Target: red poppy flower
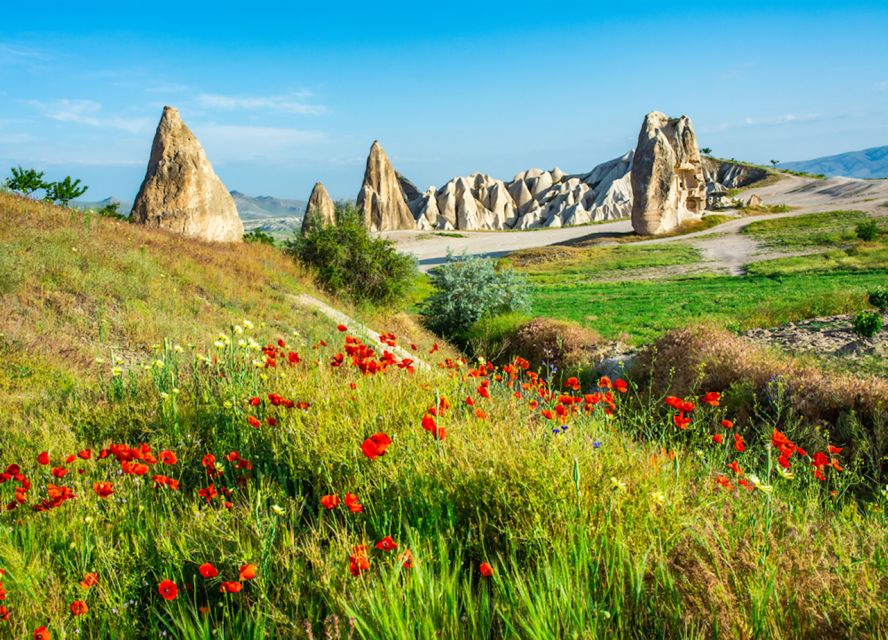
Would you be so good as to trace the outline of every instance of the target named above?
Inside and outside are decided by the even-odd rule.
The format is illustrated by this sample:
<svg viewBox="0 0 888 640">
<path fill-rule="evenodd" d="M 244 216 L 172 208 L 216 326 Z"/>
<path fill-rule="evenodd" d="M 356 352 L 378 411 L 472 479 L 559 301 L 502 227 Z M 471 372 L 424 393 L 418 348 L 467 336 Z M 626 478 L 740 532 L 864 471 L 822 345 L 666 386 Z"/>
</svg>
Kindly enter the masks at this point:
<svg viewBox="0 0 888 640">
<path fill-rule="evenodd" d="M 575 391 L 579 391 L 580 387 L 579 381 L 577 377 L 570 377 L 565 381 L 564 386 L 567 388 L 573 389 Z"/>
<path fill-rule="evenodd" d="M 482 420 L 487 418 L 487 413 L 480 409 L 481 408 L 476 408 L 475 410 L 475 414 L 476 418 L 481 419 L 483 419 Z M 439 439 L 443 439 L 443 435 L 442 437 Z"/>
<path fill-rule="evenodd" d="M 323 495 L 320 500 L 321 505 L 327 510 L 331 510 L 337 507 L 340 501 L 338 495 Z"/>
<path fill-rule="evenodd" d="M 490 564 L 486 562 L 482 562 L 479 567 L 479 571 L 482 576 L 487 578 L 492 576 L 494 572 L 493 568 Z"/>
<path fill-rule="evenodd" d="M 346 325 L 342 324 L 338 324 L 337 326 L 337 330 L 341 332 L 345 332 L 348 331 L 348 327 Z"/>
<path fill-rule="evenodd" d="M 106 498 L 113 494 L 113 488 L 111 482 L 98 482 L 93 484 L 94 491 L 98 496 L 102 498 Z"/>
<path fill-rule="evenodd" d="M 676 427 L 681 430 L 685 430 L 691 422 L 691 418 L 684 415 L 685 414 L 681 412 L 673 416 L 673 421 Z"/>
<path fill-rule="evenodd" d="M 51 640 L 51 635 L 46 626 L 41 626 L 34 630 L 33 635 L 33 640 Z"/>
<path fill-rule="evenodd" d="M 723 438 L 721 434 L 714 434 L 712 437 L 712 441 L 715 443 L 720 445 L 723 444 Z"/>
<path fill-rule="evenodd" d="M 745 441 L 742 436 L 735 432 L 734 437 L 735 442 L 734 447 L 736 451 L 741 452 L 745 452 Z"/>
<path fill-rule="evenodd" d="M 788 469 L 790 468 L 790 463 L 789 458 L 786 457 L 781 455 L 777 460 L 780 465 L 785 468 Z"/>
<path fill-rule="evenodd" d="M 701 399 L 702 402 L 709 405 L 713 407 L 719 407 L 720 395 L 718 392 L 707 392 Z"/>
<path fill-rule="evenodd" d="M 255 564 L 245 564 L 240 567 L 239 573 L 240 581 L 248 580 L 252 580 L 256 577 L 258 569 Z"/>
<path fill-rule="evenodd" d="M 345 498 L 345 504 L 348 509 L 353 513 L 359 513 L 363 511 L 363 506 L 360 502 L 358 497 L 354 494 L 350 493 L 346 493 Z"/>
<path fill-rule="evenodd" d="M 388 435 L 380 432 L 372 435 L 363 442 L 361 449 L 365 456 L 372 460 L 385 454 L 388 447 L 392 442 Z"/>
<path fill-rule="evenodd" d="M 48 453 L 45 451 L 42 452 L 37 455 L 37 462 L 41 465 L 49 465 L 50 461 Z"/>
<path fill-rule="evenodd" d="M 218 575 L 218 571 L 215 566 L 210 563 L 203 563 L 198 570 L 202 577 L 208 579 L 216 577 Z"/>
<path fill-rule="evenodd" d="M 220 585 L 220 593 L 237 593 L 241 591 L 243 587 L 243 583 L 236 581 L 229 581 L 227 582 L 222 582 Z"/>
<path fill-rule="evenodd" d="M 412 569 L 414 565 L 413 555 L 409 549 L 405 550 L 401 556 L 402 563 L 402 567 L 406 569 Z"/>
<path fill-rule="evenodd" d="M 721 426 L 726 429 L 730 429 L 733 428 L 734 424 L 732 421 L 725 419 L 721 421 Z"/>
<path fill-rule="evenodd" d="M 427 431 L 431 432 L 434 431 L 437 427 L 436 421 L 432 415 L 427 414 L 422 417 L 422 428 Z"/>
<path fill-rule="evenodd" d="M 626 393 L 628 390 L 628 385 L 626 381 L 622 379 L 617 379 L 614 383 L 614 387 L 618 392 L 622 393 Z"/>
<path fill-rule="evenodd" d="M 87 460 L 91 459 L 92 455 L 92 451 L 88 449 L 84 449 L 84 450 L 79 451 L 77 455 L 80 459 Z"/>
<path fill-rule="evenodd" d="M 51 472 L 52 475 L 57 478 L 63 478 L 68 472 L 68 470 L 62 467 L 54 467 Z"/>
<path fill-rule="evenodd" d="M 202 460 L 202 465 L 206 468 L 214 468 L 216 463 L 216 457 L 212 454 L 206 454 Z"/>
<path fill-rule="evenodd" d="M 375 545 L 377 549 L 388 552 L 393 551 L 397 548 L 397 544 L 390 536 L 386 536 L 378 542 Z"/>
<path fill-rule="evenodd" d="M 76 600 L 70 604 L 69 609 L 73 616 L 78 616 L 86 614 L 88 610 L 87 604 L 81 600 Z"/>
<path fill-rule="evenodd" d="M 731 470 L 732 470 L 735 475 L 742 475 L 743 472 L 742 469 L 737 461 L 734 461 L 727 465 Z"/>
<path fill-rule="evenodd" d="M 178 594 L 178 589 L 175 583 L 172 580 L 166 579 L 159 583 L 158 588 L 158 593 L 166 600 L 173 600 L 177 598 Z"/>
<path fill-rule="evenodd" d="M 485 398 L 490 398 L 490 396 L 489 389 L 485 386 L 479 386 L 477 389 L 478 394 L 482 397 Z"/>
<path fill-rule="evenodd" d="M 10 611 L 4 606 L 0 605 L 0 621 L 8 621 L 10 616 Z"/>
<path fill-rule="evenodd" d="M 259 420 L 255 417 L 251 415 L 247 418 L 249 425 L 254 428 L 259 429 L 261 426 L 261 421 Z"/>
<path fill-rule="evenodd" d="M 725 476 L 721 475 L 717 476 L 717 480 L 721 485 L 727 489 L 731 489 L 732 487 L 730 480 Z"/>
<path fill-rule="evenodd" d="M 830 454 L 835 455 L 841 453 L 842 449 L 842 448 L 831 445 L 828 445 L 827 449 Z"/>
<path fill-rule="evenodd" d="M 98 581 L 98 577 L 96 573 L 87 573 L 84 577 L 79 583 L 81 587 L 88 590 L 91 587 L 96 585 Z"/>
<path fill-rule="evenodd" d="M 177 457 L 175 453 L 168 450 L 164 450 L 159 453 L 158 458 L 163 464 L 168 465 L 173 465 L 177 463 Z"/>
</svg>

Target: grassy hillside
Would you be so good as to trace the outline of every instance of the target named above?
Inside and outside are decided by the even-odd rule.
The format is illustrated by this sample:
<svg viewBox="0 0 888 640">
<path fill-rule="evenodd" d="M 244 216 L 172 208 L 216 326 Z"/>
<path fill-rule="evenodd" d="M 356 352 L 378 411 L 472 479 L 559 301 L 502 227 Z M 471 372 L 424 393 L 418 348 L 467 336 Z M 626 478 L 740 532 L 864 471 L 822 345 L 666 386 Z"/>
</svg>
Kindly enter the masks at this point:
<svg viewBox="0 0 888 640">
<path fill-rule="evenodd" d="M 785 412 L 776 397 L 768 412 L 732 423 L 729 398 L 692 387 L 683 399 L 665 399 L 607 379 L 595 383 L 543 378 L 518 360 L 502 369 L 460 361 L 398 316 L 395 341 L 418 344 L 413 363 L 384 355 L 382 345 L 365 345 L 354 332 L 292 309 L 285 293 L 311 287 L 290 262 L 267 247 L 205 245 L 6 197 L 0 204 L 3 220 L 4 381 L 21 394 L 7 404 L 0 430 L 0 552 L 0 634 L 27 638 L 44 626 L 53 638 L 499 638 L 878 637 L 886 625 L 885 496 L 872 486 L 866 461 L 844 442 Z M 64 394 L 57 387 L 62 377 L 72 381 Z"/>
<path fill-rule="evenodd" d="M 326 300 L 297 265 L 278 250 L 258 244 L 227 245 L 200 242 L 79 211 L 0 193 L 0 354 L 0 393 L 13 397 L 43 387 L 62 391 L 74 384 L 94 381 L 96 358 L 120 361 L 123 366 L 140 363 L 167 339 L 183 345 L 205 342 L 245 316 L 285 336 L 297 331 L 309 338 L 330 323 L 294 305 L 290 295 L 306 292 Z M 430 344 L 428 336 L 418 332 L 412 339 Z"/>
</svg>

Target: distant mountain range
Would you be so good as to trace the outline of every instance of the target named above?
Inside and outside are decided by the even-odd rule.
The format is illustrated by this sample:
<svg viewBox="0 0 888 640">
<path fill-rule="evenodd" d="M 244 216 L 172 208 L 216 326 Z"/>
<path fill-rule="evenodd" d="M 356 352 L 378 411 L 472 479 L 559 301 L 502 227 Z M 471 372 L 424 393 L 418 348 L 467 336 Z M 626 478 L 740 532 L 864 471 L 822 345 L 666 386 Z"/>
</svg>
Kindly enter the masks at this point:
<svg viewBox="0 0 888 640">
<path fill-rule="evenodd" d="M 259 229 L 268 233 L 289 235 L 292 230 L 300 226 L 307 202 L 303 200 L 296 200 L 277 198 L 269 196 L 249 196 L 237 191 L 229 192 L 234 200 L 239 214 L 247 231 Z M 72 201 L 72 206 L 83 209 L 100 209 L 111 203 L 117 203 L 119 212 L 124 215 L 129 215 L 133 204 L 113 197 L 109 197 L 98 201 Z"/>
<path fill-rule="evenodd" d="M 849 152 L 802 161 L 779 163 L 779 168 L 829 176 L 841 176 L 857 178 L 888 178 L 888 146 L 882 146 L 857 151 Z"/>
</svg>

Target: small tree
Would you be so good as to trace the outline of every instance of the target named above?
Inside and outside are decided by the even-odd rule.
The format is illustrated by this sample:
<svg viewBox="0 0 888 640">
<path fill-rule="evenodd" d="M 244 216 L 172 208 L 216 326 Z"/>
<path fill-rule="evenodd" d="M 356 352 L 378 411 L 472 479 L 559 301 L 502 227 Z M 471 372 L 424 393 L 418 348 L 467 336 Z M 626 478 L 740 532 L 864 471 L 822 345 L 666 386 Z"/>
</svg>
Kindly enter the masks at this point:
<svg viewBox="0 0 888 640">
<path fill-rule="evenodd" d="M 368 303 L 376 305 L 392 304 L 404 296 L 413 282 L 415 271 L 414 259 L 410 256 L 399 254 L 390 240 L 372 237 L 364 225 L 360 215 L 351 204 L 336 210 L 336 225 L 311 226 L 304 234 L 296 230 L 292 238 L 285 243 L 286 251 L 309 268 L 314 274 L 320 286 L 333 294 L 344 296 L 357 303 Z"/>
<path fill-rule="evenodd" d="M 704 155 L 708 156 L 711 155 L 712 151 L 712 149 L 708 147 L 705 147 L 701 149 L 701 153 Z"/>
<path fill-rule="evenodd" d="M 772 168 L 776 169 L 777 163 L 778 165 L 780 161 L 775 159 L 771 159 L 770 162 L 772 164 Z"/>
<path fill-rule="evenodd" d="M 30 196 L 35 191 L 46 188 L 47 184 L 43 180 L 44 172 L 39 172 L 34 169 L 24 169 L 20 166 L 11 169 L 12 176 L 6 180 L 6 186 L 10 189 L 18 192 L 26 196 Z"/>
<path fill-rule="evenodd" d="M 888 310 L 888 286 L 880 286 L 868 293 L 868 300 L 870 304 L 879 309 L 884 310 Z"/>
<path fill-rule="evenodd" d="M 435 290 L 423 305 L 422 313 L 429 327 L 440 335 L 447 337 L 455 337 L 465 331 L 480 319 L 526 308 L 528 303 L 525 278 L 510 268 L 498 268 L 494 260 L 475 257 L 449 255 L 446 263 L 430 271 L 429 276 Z"/>
<path fill-rule="evenodd" d="M 70 201 L 84 195 L 89 188 L 85 186 L 80 186 L 80 179 L 72 180 L 70 176 L 66 176 L 62 181 L 58 182 L 49 183 L 45 185 L 46 191 L 45 200 L 54 202 L 63 206 L 67 206 Z"/>
</svg>

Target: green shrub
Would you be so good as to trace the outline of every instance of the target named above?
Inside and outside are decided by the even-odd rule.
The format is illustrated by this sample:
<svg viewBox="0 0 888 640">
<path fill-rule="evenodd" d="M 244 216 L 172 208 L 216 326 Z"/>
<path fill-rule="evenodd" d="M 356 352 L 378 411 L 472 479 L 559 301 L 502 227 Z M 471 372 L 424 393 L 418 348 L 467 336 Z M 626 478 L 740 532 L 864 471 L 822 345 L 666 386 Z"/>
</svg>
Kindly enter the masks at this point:
<svg viewBox="0 0 888 640">
<path fill-rule="evenodd" d="M 69 202 L 85 194 L 88 189 L 88 186 L 80 186 L 80 179 L 72 180 L 70 176 L 66 176 L 62 181 L 43 184 L 43 186 L 46 190 L 45 200 L 53 202 L 62 206 L 67 206 Z"/>
<path fill-rule="evenodd" d="M 447 262 L 431 271 L 429 277 L 435 290 L 423 306 L 422 312 L 429 327 L 440 335 L 450 337 L 460 335 L 482 318 L 525 309 L 528 304 L 526 277 L 509 268 L 498 268 L 493 260 L 467 256 L 455 257 L 449 254 Z"/>
<path fill-rule="evenodd" d="M 870 291 L 868 295 L 868 300 L 870 304 L 879 309 L 883 310 L 888 309 L 888 287 L 882 286 Z"/>
<path fill-rule="evenodd" d="M 243 239 L 244 242 L 263 244 L 273 246 L 275 245 L 275 240 L 271 235 L 266 233 L 260 229 L 254 229 L 244 234 Z"/>
<path fill-rule="evenodd" d="M 880 314 L 874 311 L 864 310 L 857 313 L 852 320 L 852 324 L 854 332 L 861 337 L 870 338 L 876 335 L 882 329 L 882 319 Z"/>
<path fill-rule="evenodd" d="M 119 211 L 120 203 L 113 201 L 106 204 L 95 212 L 100 216 L 117 220 L 126 221 L 130 219 Z"/>
<path fill-rule="evenodd" d="M 864 241 L 871 241 L 875 240 L 878 234 L 878 229 L 875 220 L 868 220 L 858 224 L 855 229 L 858 238 Z"/>
<path fill-rule="evenodd" d="M 6 180 L 6 187 L 13 191 L 15 191 L 27 196 L 37 190 L 49 187 L 43 180 L 44 172 L 38 172 L 33 169 L 24 169 L 20 166 L 11 168 L 12 176 Z"/>
<path fill-rule="evenodd" d="M 311 270 L 320 286 L 329 292 L 349 299 L 356 303 L 368 303 L 376 305 L 391 304 L 404 296 L 411 286 L 414 278 L 415 264 L 412 257 L 399 254 L 391 241 L 381 238 L 373 238 L 365 227 L 358 212 L 350 205 L 336 207 L 336 224 L 308 228 L 304 234 L 298 231 L 285 244 L 287 252 Z"/>
</svg>

